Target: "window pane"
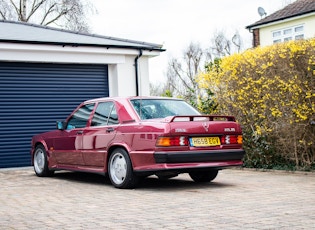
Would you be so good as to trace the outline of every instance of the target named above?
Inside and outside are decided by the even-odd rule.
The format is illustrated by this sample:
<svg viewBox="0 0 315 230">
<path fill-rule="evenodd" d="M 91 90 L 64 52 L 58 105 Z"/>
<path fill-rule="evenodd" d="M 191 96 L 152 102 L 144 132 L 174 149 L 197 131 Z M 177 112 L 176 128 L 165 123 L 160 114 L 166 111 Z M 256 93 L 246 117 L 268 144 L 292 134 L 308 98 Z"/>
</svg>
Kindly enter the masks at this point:
<svg viewBox="0 0 315 230">
<path fill-rule="evenodd" d="M 304 39 L 304 35 L 303 34 L 301 35 L 297 35 L 295 36 L 295 40 L 299 40 Z"/>
<path fill-rule="evenodd" d="M 280 43 L 281 41 L 281 39 L 276 39 L 278 40 L 274 40 L 273 43 L 275 44 L 276 43 Z"/>
<path fill-rule="evenodd" d="M 284 35 L 291 34 L 292 33 L 292 29 L 285 29 L 283 32 Z"/>
<path fill-rule="evenodd" d="M 277 32 L 273 32 L 273 37 L 276 37 L 281 36 L 281 31 L 275 31 Z"/>
<path fill-rule="evenodd" d="M 111 113 L 109 117 L 108 124 L 108 125 L 112 125 L 119 124 L 118 116 L 116 110 L 115 106 L 114 105 Z"/>
<path fill-rule="evenodd" d="M 164 118 L 168 116 L 185 115 L 200 115 L 200 113 L 187 103 L 184 101 L 179 100 L 161 99 L 134 99 L 136 100 L 131 100 L 131 102 L 135 110 L 138 114 L 141 119 L 143 120 L 148 119 L 160 118 Z"/>
<path fill-rule="evenodd" d="M 84 128 L 86 125 L 92 111 L 94 107 L 94 104 L 87 104 L 89 105 L 84 105 L 75 112 L 69 120 L 67 125 L 67 129 L 80 128 Z"/>
<path fill-rule="evenodd" d="M 288 37 L 283 39 L 285 40 L 283 41 L 288 41 L 292 40 L 292 37 Z"/>
<path fill-rule="evenodd" d="M 103 126 L 107 125 L 118 124 L 118 118 L 116 110 L 113 102 L 101 102 L 103 103 L 99 103 L 97 107 L 94 115 L 92 121 L 91 126 Z"/>
<path fill-rule="evenodd" d="M 303 31 L 303 26 L 297 26 L 299 27 L 295 27 L 294 31 L 295 29 L 295 32 L 299 32 Z"/>
</svg>

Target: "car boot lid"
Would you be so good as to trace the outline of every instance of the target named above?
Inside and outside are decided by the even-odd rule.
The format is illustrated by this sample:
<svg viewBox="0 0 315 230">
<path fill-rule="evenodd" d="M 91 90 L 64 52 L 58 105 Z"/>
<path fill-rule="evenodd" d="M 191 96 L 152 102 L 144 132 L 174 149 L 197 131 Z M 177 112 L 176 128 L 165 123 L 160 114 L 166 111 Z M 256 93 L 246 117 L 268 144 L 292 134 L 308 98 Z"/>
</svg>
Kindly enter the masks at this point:
<svg viewBox="0 0 315 230">
<path fill-rule="evenodd" d="M 170 133 L 175 133 L 180 134 L 178 133 L 199 134 L 238 134 L 242 133 L 240 125 L 236 122 L 235 117 L 231 116 L 227 116 L 205 115 L 198 116 L 178 116 L 168 117 L 163 120 L 170 124 Z"/>
</svg>

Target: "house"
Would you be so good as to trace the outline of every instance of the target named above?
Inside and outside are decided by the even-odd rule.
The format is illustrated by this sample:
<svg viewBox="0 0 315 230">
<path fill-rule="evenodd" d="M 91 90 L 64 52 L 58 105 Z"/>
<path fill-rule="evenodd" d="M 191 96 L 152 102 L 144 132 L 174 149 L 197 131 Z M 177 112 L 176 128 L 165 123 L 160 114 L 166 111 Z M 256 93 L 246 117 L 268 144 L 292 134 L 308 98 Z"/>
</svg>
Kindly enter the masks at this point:
<svg viewBox="0 0 315 230">
<path fill-rule="evenodd" d="M 164 51 L 161 45 L 143 42 L 97 35 L 84 34 L 20 22 L 0 21 L 0 163 L 0 168 L 24 166 L 30 165 L 31 161 L 29 152 L 31 138 L 34 134 L 54 129 L 57 120 L 64 120 L 75 107 L 84 100 L 100 97 L 111 96 L 149 95 L 149 58 L 157 56 Z"/>
<path fill-rule="evenodd" d="M 296 0 L 296 1 L 277 11 L 246 27 L 249 31 L 253 33 L 253 47 L 271 45 L 279 42 L 283 42 L 291 40 L 307 39 L 310 38 L 315 37 L 315 0 Z"/>
</svg>

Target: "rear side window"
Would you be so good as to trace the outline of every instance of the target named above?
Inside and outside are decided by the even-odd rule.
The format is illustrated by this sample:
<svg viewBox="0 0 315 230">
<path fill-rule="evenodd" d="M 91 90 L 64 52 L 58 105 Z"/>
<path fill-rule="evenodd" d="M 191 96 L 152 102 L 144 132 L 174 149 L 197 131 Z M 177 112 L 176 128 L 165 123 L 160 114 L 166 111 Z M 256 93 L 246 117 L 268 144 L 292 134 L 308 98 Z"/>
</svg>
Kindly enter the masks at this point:
<svg viewBox="0 0 315 230">
<path fill-rule="evenodd" d="M 103 102 L 99 103 L 94 114 L 92 121 L 91 126 L 99 126 L 114 125 L 119 123 L 117 113 L 115 106 L 116 105 L 112 102 Z"/>
<path fill-rule="evenodd" d="M 88 121 L 92 111 L 94 107 L 94 104 L 86 104 L 88 105 L 84 105 L 77 110 L 71 117 L 68 122 L 67 127 L 67 129 L 79 128 L 83 128 L 86 127 Z"/>
</svg>

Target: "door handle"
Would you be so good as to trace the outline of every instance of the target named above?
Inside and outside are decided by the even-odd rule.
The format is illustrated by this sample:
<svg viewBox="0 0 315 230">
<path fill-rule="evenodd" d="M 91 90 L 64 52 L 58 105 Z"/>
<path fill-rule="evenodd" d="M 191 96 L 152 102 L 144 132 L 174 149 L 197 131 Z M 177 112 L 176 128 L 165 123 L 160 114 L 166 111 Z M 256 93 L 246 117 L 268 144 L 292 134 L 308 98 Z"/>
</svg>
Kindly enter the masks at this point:
<svg viewBox="0 0 315 230">
<path fill-rule="evenodd" d="M 76 134 L 83 134 L 83 130 L 79 130 L 79 132 L 78 130 Z"/>
<path fill-rule="evenodd" d="M 106 129 L 106 132 L 109 133 L 114 131 L 114 128 L 110 127 Z"/>
</svg>

